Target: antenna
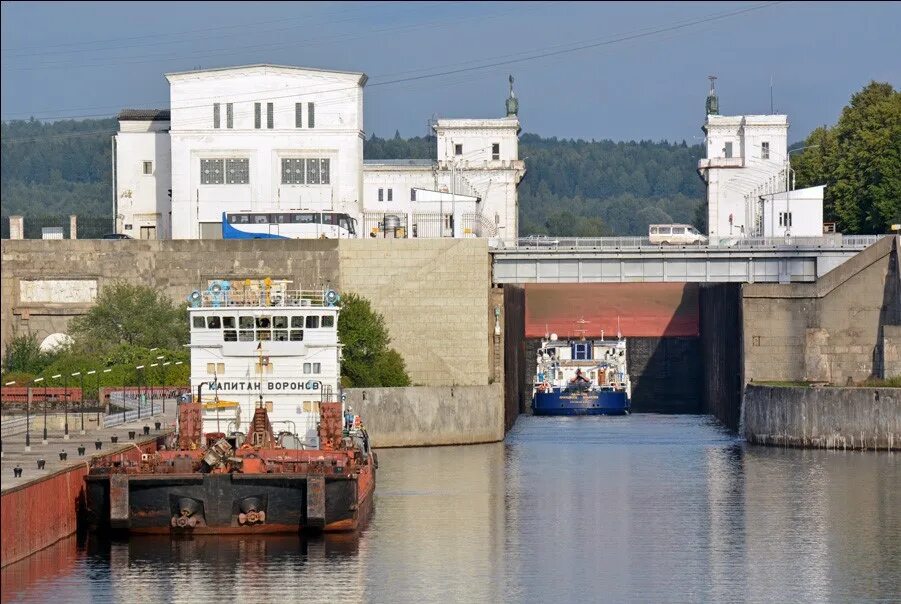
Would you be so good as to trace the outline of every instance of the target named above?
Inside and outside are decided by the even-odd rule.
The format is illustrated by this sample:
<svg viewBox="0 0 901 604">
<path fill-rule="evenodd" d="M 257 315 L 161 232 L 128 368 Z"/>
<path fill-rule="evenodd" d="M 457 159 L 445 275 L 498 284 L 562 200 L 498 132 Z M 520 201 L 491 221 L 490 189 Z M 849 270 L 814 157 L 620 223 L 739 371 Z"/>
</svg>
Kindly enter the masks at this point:
<svg viewBox="0 0 901 604">
<path fill-rule="evenodd" d="M 773 89 L 774 83 L 774 79 L 773 75 L 771 75 L 770 86 L 770 105 L 771 115 L 775 114 L 774 110 Z"/>
<path fill-rule="evenodd" d="M 618 314 L 617 319 L 617 340 L 622 339 L 620 324 L 620 317 Z"/>
</svg>

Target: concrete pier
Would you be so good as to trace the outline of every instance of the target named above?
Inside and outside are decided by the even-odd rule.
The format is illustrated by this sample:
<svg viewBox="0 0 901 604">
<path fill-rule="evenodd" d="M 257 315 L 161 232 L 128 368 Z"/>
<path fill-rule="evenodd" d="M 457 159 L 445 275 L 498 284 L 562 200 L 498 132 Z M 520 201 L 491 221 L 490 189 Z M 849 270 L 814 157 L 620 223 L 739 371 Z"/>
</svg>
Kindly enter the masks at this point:
<svg viewBox="0 0 901 604">
<path fill-rule="evenodd" d="M 0 465 L 0 513 L 0 541 L 2 545 L 0 565 L 5 566 L 28 556 L 75 532 L 79 507 L 83 499 L 83 482 L 91 458 L 130 453 L 137 454 L 156 450 L 158 443 L 173 430 L 177 406 L 175 400 L 167 400 L 165 414 L 159 409 L 158 414 L 109 428 L 88 429 L 84 435 L 80 434 L 80 420 L 76 429 L 70 417 L 70 433 L 67 441 L 61 429 L 49 430 L 47 444 L 42 443 L 42 430 L 32 417 L 31 448 L 25 446 L 25 432 L 17 430 L 11 435 L 3 434 L 3 456 Z M 44 461 L 43 468 L 38 468 L 39 459 Z M 84 447 L 84 455 L 79 455 L 79 447 Z M 148 434 L 144 434 L 144 426 L 149 427 Z M 155 423 L 160 421 L 160 429 L 156 429 Z"/>
</svg>

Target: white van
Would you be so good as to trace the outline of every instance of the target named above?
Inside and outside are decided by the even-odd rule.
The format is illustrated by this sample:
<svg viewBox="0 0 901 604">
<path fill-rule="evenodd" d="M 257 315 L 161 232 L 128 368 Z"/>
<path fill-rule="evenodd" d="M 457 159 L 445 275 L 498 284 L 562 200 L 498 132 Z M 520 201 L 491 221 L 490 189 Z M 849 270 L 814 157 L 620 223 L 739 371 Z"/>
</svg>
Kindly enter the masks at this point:
<svg viewBox="0 0 901 604">
<path fill-rule="evenodd" d="M 649 239 L 651 244 L 671 244 L 675 245 L 696 244 L 707 244 L 707 237 L 701 234 L 694 226 L 682 224 L 667 224 L 665 225 L 649 225 Z"/>
</svg>

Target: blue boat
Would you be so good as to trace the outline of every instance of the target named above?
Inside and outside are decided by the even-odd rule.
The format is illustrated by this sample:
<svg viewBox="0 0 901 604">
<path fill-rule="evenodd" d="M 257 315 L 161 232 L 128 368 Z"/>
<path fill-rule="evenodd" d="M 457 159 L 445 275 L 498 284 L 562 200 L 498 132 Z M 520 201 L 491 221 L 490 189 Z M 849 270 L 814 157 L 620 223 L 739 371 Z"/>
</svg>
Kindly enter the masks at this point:
<svg viewBox="0 0 901 604">
<path fill-rule="evenodd" d="M 615 340 L 595 339 L 559 340 L 555 333 L 544 339 L 537 354 L 536 373 L 533 391 L 532 409 L 534 415 L 624 415 L 630 413 L 631 385 L 627 370 L 626 341 L 620 337 Z"/>
</svg>

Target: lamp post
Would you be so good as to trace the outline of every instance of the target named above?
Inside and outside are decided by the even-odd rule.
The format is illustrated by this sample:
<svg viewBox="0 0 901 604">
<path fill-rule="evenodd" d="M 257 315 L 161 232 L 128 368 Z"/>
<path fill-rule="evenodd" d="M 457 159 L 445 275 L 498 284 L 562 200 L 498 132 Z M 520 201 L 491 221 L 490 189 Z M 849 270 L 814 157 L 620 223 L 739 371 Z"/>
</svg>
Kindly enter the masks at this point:
<svg viewBox="0 0 901 604">
<path fill-rule="evenodd" d="M 98 400 L 99 398 L 99 376 L 95 370 L 91 370 L 87 372 L 86 371 L 86 375 L 98 375 L 97 380 L 97 384 L 98 388 L 97 388 L 96 392 L 98 392 Z M 86 433 L 85 432 L 84 421 L 84 408 L 82 408 L 82 434 Z M 82 376 L 82 399 L 84 399 L 84 379 Z M 99 422 L 98 427 L 99 429 Z"/>
<path fill-rule="evenodd" d="M 141 419 L 141 402 L 142 404 L 141 395 L 141 388 L 144 382 L 144 376 L 145 378 L 144 371 L 145 365 L 140 365 L 136 366 L 136 370 L 141 370 L 141 376 L 138 388 L 138 397 L 137 401 L 138 413 L 138 419 Z"/>
<path fill-rule="evenodd" d="M 44 377 L 34 378 L 33 383 L 44 382 Z M 46 442 L 46 419 L 45 421 L 44 442 Z M 27 412 L 30 417 L 30 403 L 27 408 Z M 30 441 L 28 432 L 26 432 L 26 441 Z M 29 422 L 30 423 L 27 418 L 27 430 Z M 45 394 L 46 392 L 46 386 L 45 388 Z M 46 393 L 45 398 L 46 400 Z"/>
<path fill-rule="evenodd" d="M 163 397 L 162 406 L 162 412 L 164 416 L 166 412 L 166 396 Z M 162 367 L 167 367 L 171 365 L 171 361 L 166 361 L 161 364 Z"/>
<path fill-rule="evenodd" d="M 151 416 L 155 415 L 155 395 L 154 384 L 150 384 L 151 404 Z M 152 363 L 149 367 L 158 367 L 160 363 Z"/>
<path fill-rule="evenodd" d="M 45 385 L 44 410 L 43 442 L 43 444 L 48 444 L 47 419 L 47 397 L 46 382 Z M 62 374 L 57 374 L 52 376 L 51 375 L 51 379 L 58 379 Z"/>
<path fill-rule="evenodd" d="M 101 375 L 97 374 L 97 379 L 96 383 L 97 389 L 96 388 L 97 398 L 97 420 L 98 430 L 100 427 L 100 410 L 101 406 L 100 395 L 100 376 Z M 113 368 L 108 368 L 103 370 L 102 369 L 102 373 L 111 373 Z"/>
<path fill-rule="evenodd" d="M 78 371 L 71 374 L 72 377 L 79 377 L 81 391 L 79 405 L 81 420 L 81 428 L 80 433 L 83 434 L 85 433 L 84 420 L 84 377 L 81 371 Z"/>
<path fill-rule="evenodd" d="M 63 393 L 64 401 L 64 439 L 69 441 L 68 416 L 68 403 L 69 399 L 68 380 L 69 374 L 67 374 L 63 377 L 64 387 L 64 395 Z"/>
<path fill-rule="evenodd" d="M 127 420 L 126 414 L 127 410 L 125 398 L 126 400 L 126 371 L 123 367 L 122 386 L 122 407 L 123 405 L 122 417 L 123 425 Z"/>
</svg>

